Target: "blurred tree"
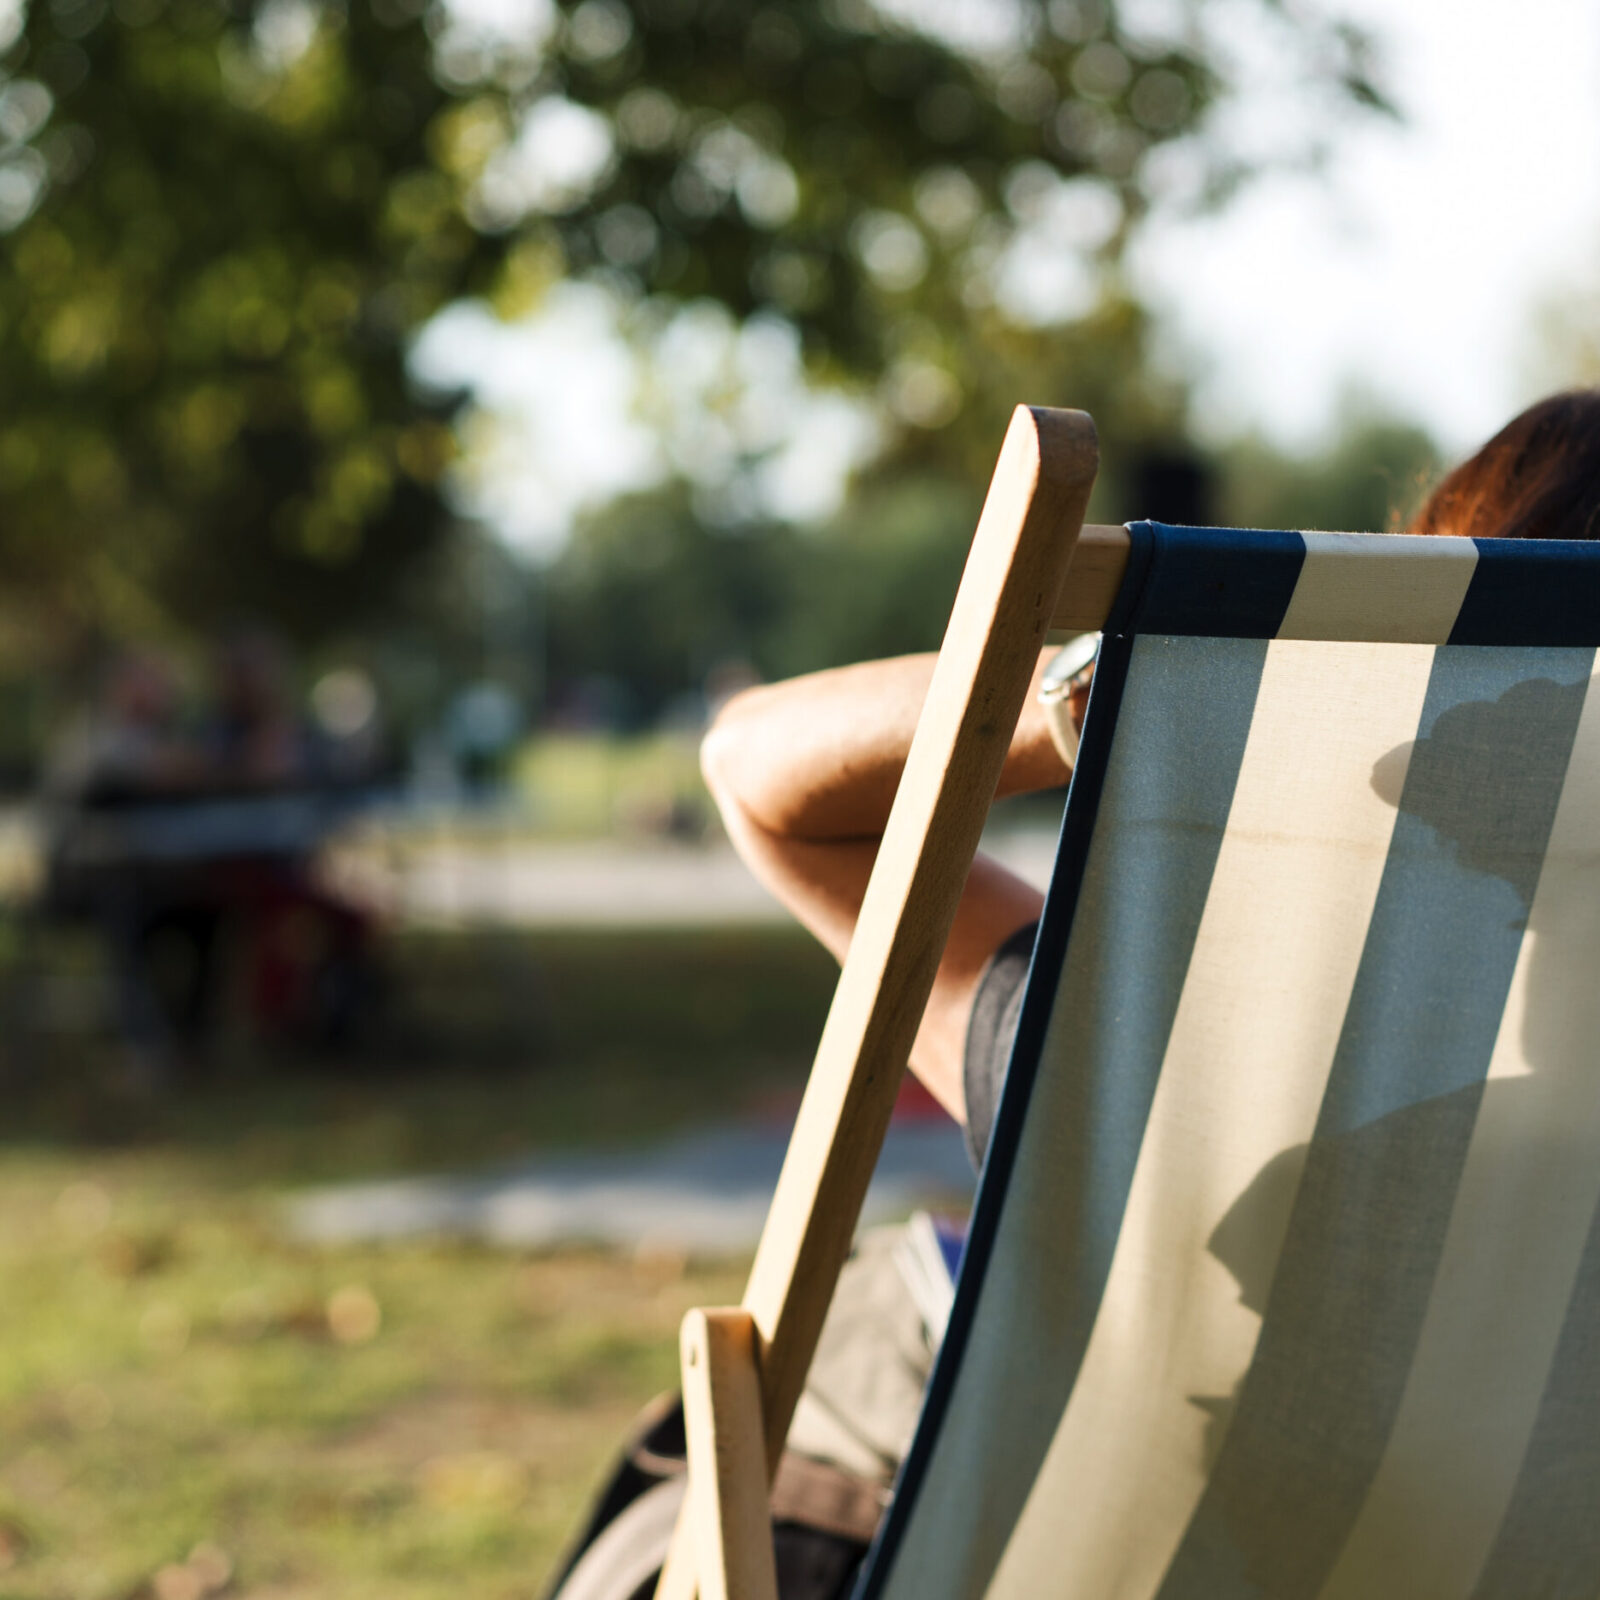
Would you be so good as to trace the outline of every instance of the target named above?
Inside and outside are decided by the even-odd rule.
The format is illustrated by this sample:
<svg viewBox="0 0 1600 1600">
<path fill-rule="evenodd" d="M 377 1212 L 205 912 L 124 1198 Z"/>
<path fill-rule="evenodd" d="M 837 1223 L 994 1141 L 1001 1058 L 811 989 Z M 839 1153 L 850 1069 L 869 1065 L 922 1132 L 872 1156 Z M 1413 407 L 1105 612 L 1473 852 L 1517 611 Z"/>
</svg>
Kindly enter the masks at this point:
<svg viewBox="0 0 1600 1600">
<path fill-rule="evenodd" d="M 1354 397 L 1347 402 L 1336 433 L 1324 450 L 1296 455 L 1256 437 L 1242 441 L 1222 453 L 1219 518 L 1233 526 L 1348 531 L 1399 531 L 1416 511 L 1439 476 L 1443 465 L 1437 444 L 1423 428 L 1384 413 L 1371 403 Z"/>
<path fill-rule="evenodd" d="M 913 427 L 857 477 L 843 507 L 814 526 L 798 529 L 759 511 L 731 518 L 677 477 L 655 491 L 631 495 L 581 519 L 542 579 L 548 616 L 548 672 L 558 700 L 587 682 L 609 676 L 625 687 L 629 717 L 647 720 L 727 660 L 747 662 L 761 677 L 779 677 L 859 658 L 937 648 L 1011 405 L 1021 396 L 1067 399 L 1092 411 L 1108 448 L 1089 514 L 1104 520 L 1163 511 L 1132 500 L 1141 446 L 1182 438 L 1186 391 L 1162 374 L 1150 354 L 1151 318 L 1127 297 L 1107 297 L 1092 315 L 1043 336 L 993 315 L 977 318 L 962 336 L 987 352 L 986 383 L 969 404 L 967 424 L 935 431 Z"/>
<path fill-rule="evenodd" d="M 865 486 L 828 530 L 807 534 L 781 522 L 730 529 L 709 526 L 694 510 L 692 492 L 680 481 L 658 492 L 622 498 L 588 519 L 546 576 L 549 611 L 548 651 L 556 703 L 622 726 L 644 725 L 719 674 L 749 669 L 762 678 L 781 677 L 846 660 L 936 647 L 970 536 L 976 498 L 970 493 L 951 496 L 946 485 L 915 476 Z"/>
<path fill-rule="evenodd" d="M 767 7 L 722 0 L 557 0 L 534 55 L 513 136 L 485 162 L 471 213 L 481 226 L 519 234 L 497 304 L 506 312 L 535 306 L 552 275 L 581 275 L 613 292 L 622 328 L 653 355 L 679 307 L 711 300 L 745 323 L 770 322 L 796 330 L 808 379 L 862 395 L 880 417 L 880 466 L 981 483 L 1017 398 L 1089 405 L 1116 442 L 1171 437 L 1183 428 L 1184 392 L 1151 361 L 1149 321 L 1119 269 L 1127 246 L 1150 211 L 1196 209 L 1223 201 L 1246 176 L 1274 164 L 1317 163 L 1343 112 L 1388 108 L 1364 34 L 1305 5 L 1193 3 L 1158 19 L 1128 0 L 1024 0 L 985 9 L 903 0 L 805 0 Z M 1272 59 L 1273 91 L 1298 109 L 1276 117 L 1270 146 L 1239 133 L 1240 38 Z M 505 70 L 490 36 L 460 28 L 440 55 L 464 81 Z M 965 38 L 940 27 L 964 22 Z"/>
<path fill-rule="evenodd" d="M 1140 410 L 1143 326 L 1137 307 L 1116 294 L 1114 265 L 1131 229 L 1158 196 L 1204 204 L 1253 164 L 1207 121 L 1228 90 L 1227 50 L 1203 25 L 1214 7 L 1186 9 L 1170 37 L 1139 31 L 1118 0 L 1021 0 L 984 39 L 956 41 L 901 1 L 545 0 L 492 27 L 474 7 L 419 0 L 15 0 L 0 25 L 0 323 L 0 556 L 12 590 L 54 615 L 115 629 L 188 624 L 247 609 L 310 639 L 379 611 L 451 521 L 437 484 L 452 451 L 453 396 L 426 406 L 405 382 L 407 341 L 447 301 L 480 293 L 514 314 L 560 277 L 590 277 L 635 306 L 715 299 L 739 318 L 775 316 L 797 330 L 811 377 L 872 388 L 898 427 L 902 465 L 981 479 L 1011 397 L 1104 392 L 1122 413 Z M 1365 39 L 1349 27 L 1257 0 L 1256 20 L 1286 37 L 1309 94 L 1380 106 Z M 1040 319 L 1078 332 L 1042 342 Z"/>
<path fill-rule="evenodd" d="M 1218 122 L 1234 83 L 1228 48 L 1206 25 L 1220 8 L 1188 7 L 1173 35 L 1151 36 L 1117 0 L 1032 0 L 989 11 L 990 38 L 963 47 L 919 24 L 939 8 L 832 0 L 765 8 L 682 0 L 587 0 L 564 5 L 544 56 L 555 90 L 525 123 L 521 140 L 488 164 L 478 198 L 494 224 L 546 241 L 536 260 L 606 282 L 649 335 L 672 303 L 709 295 L 742 319 L 777 318 L 797 329 L 810 378 L 865 392 L 882 421 L 881 448 L 840 513 L 806 536 L 774 526 L 761 507 L 706 517 L 679 481 L 583 520 L 549 574 L 549 667 L 556 688 L 605 672 L 625 680 L 635 712 L 647 714 L 698 683 L 716 658 L 741 657 L 766 676 L 937 643 L 1008 411 L 1020 397 L 1090 408 L 1109 448 L 1093 514 L 1128 515 L 1129 471 L 1142 449 L 1184 437 L 1187 389 L 1156 357 L 1151 319 L 1120 275 L 1123 249 L 1153 205 L 1204 206 L 1224 198 L 1246 173 L 1277 160 L 1316 160 L 1308 144 L 1245 155 Z M 1324 132 L 1351 105 L 1383 109 L 1367 42 L 1356 30 L 1266 1 L 1244 23 L 1279 32 L 1284 67 Z M 533 162 L 557 105 L 568 126 L 591 132 L 592 159 L 561 186 L 542 182 Z"/>
<path fill-rule="evenodd" d="M 741 317 L 768 313 L 796 324 L 814 374 L 882 379 L 889 408 L 909 426 L 937 430 L 955 420 L 968 392 L 989 390 L 997 325 L 1075 321 L 1098 300 L 1092 269 L 1113 261 L 1154 202 L 1205 205 L 1271 159 L 1316 158 L 1316 143 L 1247 156 L 1214 122 L 1233 75 L 1228 47 L 1204 26 L 1216 7 L 1186 6 L 1169 32 L 1150 31 L 1122 0 L 1023 0 L 976 17 L 986 35 L 963 44 L 936 30 L 942 8 L 896 0 L 813 0 L 769 6 L 710 0 L 560 0 L 558 22 L 540 46 L 540 78 L 518 142 L 487 164 L 474 211 L 483 226 L 521 227 L 569 272 L 600 272 L 624 294 L 712 297 Z M 1263 0 L 1233 24 L 1277 31 L 1284 69 L 1318 108 L 1387 105 L 1373 78 L 1370 44 L 1356 29 Z M 593 156 L 560 183 L 534 164 L 556 128 L 588 129 Z"/>
<path fill-rule="evenodd" d="M 606 719 L 627 725 L 649 722 L 677 695 L 699 686 L 713 668 L 726 659 L 753 660 L 765 674 L 777 665 L 770 652 L 795 598 L 795 576 L 802 559 L 801 536 L 783 524 L 730 531 L 712 528 L 695 512 L 689 487 L 679 482 L 660 491 L 619 499 L 588 519 L 546 577 L 548 649 L 558 701 L 592 701 Z"/>
<path fill-rule="evenodd" d="M 0 360 L 6 399 L 0 426 L 0 553 L 12 595 L 24 590 L 69 621 L 115 631 L 206 622 L 242 611 L 271 618 L 304 638 L 383 605 L 405 565 L 437 539 L 448 518 L 434 485 L 452 450 L 446 405 L 430 416 L 408 389 L 403 360 L 408 333 L 449 298 L 488 285 L 505 243 L 479 235 L 461 214 L 468 180 L 449 160 L 464 108 L 433 76 L 430 38 L 405 6 L 356 4 L 346 14 L 278 3 L 240 7 L 209 0 L 58 0 L 32 5 L 5 55 L 0 102 L 0 224 L 11 231 L 0 261 Z"/>
<path fill-rule="evenodd" d="M 982 477 L 949 477 L 921 463 L 867 474 L 837 516 L 806 532 L 779 523 L 718 528 L 695 513 L 692 492 L 681 480 L 654 492 L 626 497 L 586 519 L 544 577 L 550 612 L 548 667 L 558 701 L 586 698 L 623 725 L 647 722 L 726 663 L 743 663 L 767 679 L 867 657 L 937 648 L 981 502 Z M 1437 446 L 1424 430 L 1352 399 L 1326 447 L 1303 455 L 1252 437 L 1208 457 L 1187 454 L 1182 465 L 1210 468 L 1208 514 L 1223 524 L 1260 527 L 1395 530 L 1415 511 L 1443 467 Z M 1124 461 L 1098 489 L 1090 514 L 1110 521 L 1141 515 L 1183 517 L 1187 512 L 1128 498 L 1160 488 L 1157 473 L 1140 483 Z M 1155 397 L 1145 417 L 1160 416 Z"/>
<path fill-rule="evenodd" d="M 1600 384 L 1600 291 L 1591 284 L 1566 283 L 1547 293 L 1535 307 L 1532 323 L 1532 352 L 1524 376 L 1530 397 L 1565 387 Z"/>
</svg>

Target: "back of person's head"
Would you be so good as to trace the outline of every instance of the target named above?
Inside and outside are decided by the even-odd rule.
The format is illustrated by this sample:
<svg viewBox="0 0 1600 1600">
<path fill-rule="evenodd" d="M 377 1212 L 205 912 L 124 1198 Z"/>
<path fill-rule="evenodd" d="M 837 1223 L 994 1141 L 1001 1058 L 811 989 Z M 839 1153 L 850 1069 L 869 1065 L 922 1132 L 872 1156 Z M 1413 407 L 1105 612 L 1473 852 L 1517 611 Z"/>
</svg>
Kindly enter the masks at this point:
<svg viewBox="0 0 1600 1600">
<path fill-rule="evenodd" d="M 1412 533 L 1489 538 L 1600 539 L 1600 390 L 1575 390 L 1548 397 L 1523 411 L 1476 453 L 1444 478 L 1405 531 Z"/>
</svg>

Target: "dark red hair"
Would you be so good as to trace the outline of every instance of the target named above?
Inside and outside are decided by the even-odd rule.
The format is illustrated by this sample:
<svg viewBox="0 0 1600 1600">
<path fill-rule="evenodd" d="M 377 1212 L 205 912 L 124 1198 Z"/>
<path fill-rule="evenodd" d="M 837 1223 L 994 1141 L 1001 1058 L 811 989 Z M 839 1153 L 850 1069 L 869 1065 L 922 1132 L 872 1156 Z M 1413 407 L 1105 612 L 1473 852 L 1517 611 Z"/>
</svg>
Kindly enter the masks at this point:
<svg viewBox="0 0 1600 1600">
<path fill-rule="evenodd" d="M 1438 485 L 1406 531 L 1413 533 L 1491 538 L 1600 539 L 1600 390 L 1576 390 L 1552 396 L 1525 410 Z"/>
</svg>

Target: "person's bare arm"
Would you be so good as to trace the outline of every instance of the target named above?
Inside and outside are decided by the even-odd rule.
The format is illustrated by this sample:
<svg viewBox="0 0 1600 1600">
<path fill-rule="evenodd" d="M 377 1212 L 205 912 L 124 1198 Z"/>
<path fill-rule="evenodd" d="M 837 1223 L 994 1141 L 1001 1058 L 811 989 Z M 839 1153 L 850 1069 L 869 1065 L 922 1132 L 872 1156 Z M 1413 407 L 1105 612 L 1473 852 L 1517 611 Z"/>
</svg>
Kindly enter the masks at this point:
<svg viewBox="0 0 1600 1600">
<path fill-rule="evenodd" d="M 743 692 L 724 707 L 702 746 L 702 768 L 731 840 L 755 874 L 841 962 L 850 942 L 868 879 L 933 670 L 935 656 L 922 654 L 837 669 Z M 1003 940 L 1039 915 L 1043 899 L 1035 889 L 981 854 L 972 867 L 912 1055 L 912 1068 L 952 1115 L 964 1121 L 963 1062 L 967 1025 L 979 979 Z M 1000 796 L 1066 783 L 1071 772 L 1056 750 L 1035 693 L 1030 689 L 1000 780 Z"/>
</svg>

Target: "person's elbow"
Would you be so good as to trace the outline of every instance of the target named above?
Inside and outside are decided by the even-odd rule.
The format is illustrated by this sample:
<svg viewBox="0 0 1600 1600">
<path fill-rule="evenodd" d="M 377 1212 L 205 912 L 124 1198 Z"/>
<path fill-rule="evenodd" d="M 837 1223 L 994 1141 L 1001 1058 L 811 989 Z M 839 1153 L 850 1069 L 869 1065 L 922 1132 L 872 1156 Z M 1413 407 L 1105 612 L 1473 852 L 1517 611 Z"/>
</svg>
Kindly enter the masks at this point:
<svg viewBox="0 0 1600 1600">
<path fill-rule="evenodd" d="M 748 765 L 753 728 L 759 712 L 755 703 L 760 690 L 748 689 L 733 696 L 720 707 L 702 739 L 699 752 L 700 769 L 704 780 L 720 810 L 732 803 L 748 810 L 748 801 L 741 791 L 741 778 Z"/>
</svg>

